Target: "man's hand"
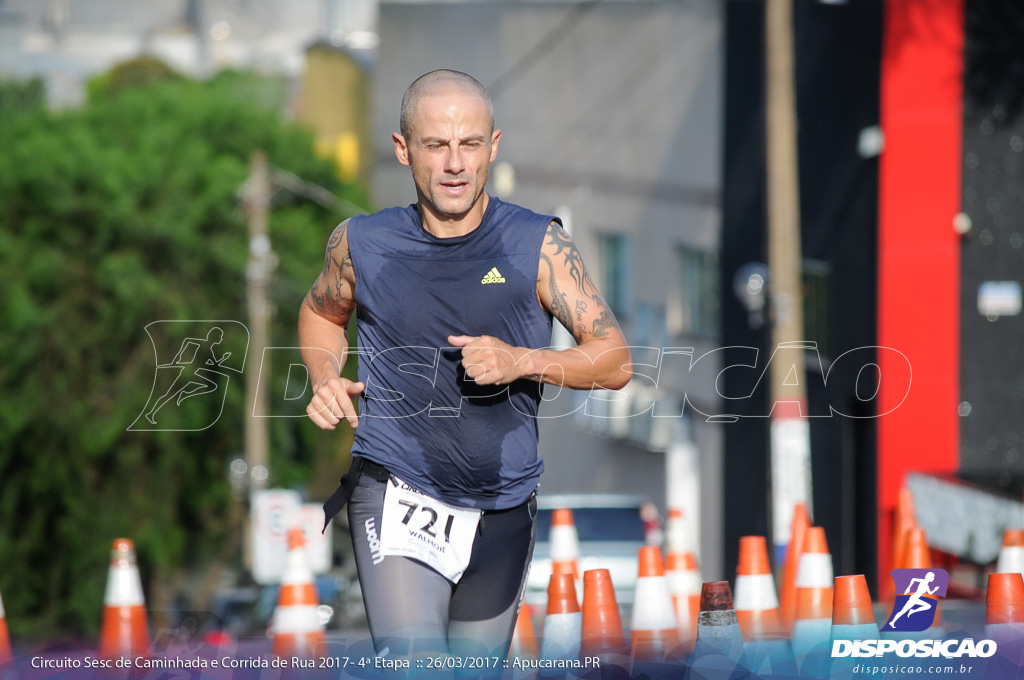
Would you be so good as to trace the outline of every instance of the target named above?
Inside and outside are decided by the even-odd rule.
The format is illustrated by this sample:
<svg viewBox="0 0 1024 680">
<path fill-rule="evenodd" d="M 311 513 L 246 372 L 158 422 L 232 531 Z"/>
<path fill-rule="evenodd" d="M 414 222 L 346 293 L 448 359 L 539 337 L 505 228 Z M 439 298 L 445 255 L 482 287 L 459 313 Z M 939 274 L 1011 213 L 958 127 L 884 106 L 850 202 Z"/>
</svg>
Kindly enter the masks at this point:
<svg viewBox="0 0 1024 680">
<path fill-rule="evenodd" d="M 353 428 L 358 427 L 358 418 L 352 398 L 356 395 L 362 393 L 365 387 L 362 382 L 353 382 L 347 379 L 339 377 L 330 377 L 325 379 L 318 385 L 306 411 L 313 422 L 322 429 L 333 430 L 344 417 Z"/>
<path fill-rule="evenodd" d="M 516 348 L 496 338 L 489 336 L 460 336 L 448 336 L 448 342 L 454 347 L 462 347 L 462 364 L 468 378 L 473 380 L 479 385 L 498 385 L 511 383 L 523 375 L 516 361 Z"/>
</svg>

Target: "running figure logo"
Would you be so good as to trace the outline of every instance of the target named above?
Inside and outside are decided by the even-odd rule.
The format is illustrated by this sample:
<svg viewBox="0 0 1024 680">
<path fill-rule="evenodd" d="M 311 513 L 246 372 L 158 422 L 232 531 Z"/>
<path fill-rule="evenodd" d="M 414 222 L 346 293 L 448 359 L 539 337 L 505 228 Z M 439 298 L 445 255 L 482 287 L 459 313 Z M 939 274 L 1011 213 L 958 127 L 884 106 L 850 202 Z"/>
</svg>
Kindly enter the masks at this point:
<svg viewBox="0 0 1024 680">
<path fill-rule="evenodd" d="M 945 597 L 949 581 L 948 573 L 942 569 L 897 569 L 890 572 L 896 586 L 896 598 L 891 616 L 881 630 L 889 632 L 920 632 L 929 628 L 934 621 L 938 605 L 938 597 Z"/>
<path fill-rule="evenodd" d="M 128 430 L 166 431 L 197 431 L 206 429 L 215 423 L 221 415 L 231 374 L 241 375 L 248 345 L 248 330 L 238 321 L 160 321 L 149 324 L 145 329 L 153 344 L 157 360 L 152 391 L 144 409 Z M 187 399 L 191 408 L 187 413 L 181 410 Z M 173 357 L 165 361 L 160 360 L 173 352 Z"/>
</svg>

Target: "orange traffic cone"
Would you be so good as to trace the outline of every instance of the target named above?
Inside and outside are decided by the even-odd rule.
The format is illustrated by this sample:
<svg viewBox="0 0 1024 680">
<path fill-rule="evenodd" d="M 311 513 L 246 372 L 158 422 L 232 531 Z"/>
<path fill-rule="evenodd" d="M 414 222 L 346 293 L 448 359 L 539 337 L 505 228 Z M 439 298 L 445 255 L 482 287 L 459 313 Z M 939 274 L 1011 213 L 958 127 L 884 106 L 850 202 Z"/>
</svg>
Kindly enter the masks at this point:
<svg viewBox="0 0 1024 680">
<path fill-rule="evenodd" d="M 1024 636 L 1024 581 L 1020 573 L 995 573 L 989 575 L 986 599 L 986 621 L 985 636 L 1000 645 L 1018 641 Z"/>
<path fill-rule="evenodd" d="M 741 538 L 739 560 L 737 572 L 734 603 L 740 626 L 745 640 L 776 636 L 781 632 L 779 613 L 779 605 L 774 582 L 768 560 L 766 540 L 764 536 L 747 536 Z"/>
<path fill-rule="evenodd" d="M 791 527 L 791 533 L 780 589 L 780 617 L 783 630 L 786 634 L 792 633 L 797 607 L 796 582 L 800 559 L 803 552 L 803 544 L 805 532 L 810 526 L 810 520 L 807 513 L 805 501 L 795 504 Z"/>
<path fill-rule="evenodd" d="M 146 651 L 150 644 L 147 616 L 141 582 L 133 542 L 125 537 L 113 542 L 104 601 L 104 611 L 99 648 L 99 656 L 106 658 L 135 655 Z"/>
<path fill-rule="evenodd" d="M 274 612 L 270 631 L 273 639 L 272 650 L 275 655 L 281 658 L 297 657 L 307 659 L 322 657 L 325 650 L 324 628 L 320 622 L 317 611 L 319 603 L 312 572 L 305 550 L 305 538 L 302 528 L 296 527 L 290 530 L 288 537 L 288 550 L 277 605 Z"/>
<path fill-rule="evenodd" d="M 930 551 L 927 544 L 925 531 L 917 526 L 908 531 L 902 553 L 903 557 L 902 568 L 926 569 L 933 568 Z M 927 630 L 931 633 L 937 633 L 942 626 L 941 617 L 941 611 L 939 605 L 939 598 L 933 595 L 923 594 L 922 596 L 935 601 L 935 613 L 932 626 Z"/>
<path fill-rule="evenodd" d="M 856 640 L 879 640 L 879 629 L 876 624 L 866 580 L 863 574 L 835 577 L 834 584 L 831 637 L 833 650 L 838 646 L 842 655 L 833 657 L 831 648 L 811 653 L 804 658 L 801 668 L 803 674 L 819 678 L 824 677 L 846 680 L 855 680 L 857 667 L 861 660 L 850 655 L 850 648 Z"/>
<path fill-rule="evenodd" d="M 668 549 L 666 557 L 666 574 L 678 624 L 679 637 L 686 647 L 691 647 L 696 634 L 702 584 L 702 579 L 686 528 L 682 510 L 675 508 L 669 510 L 667 529 Z"/>
<path fill-rule="evenodd" d="M 995 573 L 1003 574 L 1008 573 L 1024 573 L 1024 530 L 1018 529 L 1006 529 L 1004 533 L 1002 546 L 998 558 Z"/>
<path fill-rule="evenodd" d="M 687 530 L 687 524 L 682 509 L 678 508 L 670 508 L 668 514 L 666 525 L 666 544 L 668 552 L 686 553 L 695 551 L 691 538 Z"/>
<path fill-rule="evenodd" d="M 892 552 L 891 569 L 904 568 L 904 549 L 907 533 L 916 526 L 916 522 L 912 495 L 907 487 L 902 487 L 900 491 L 894 514 L 894 519 L 892 539 Z M 887 601 L 891 603 L 896 599 L 892 583 L 887 583 Z"/>
<path fill-rule="evenodd" d="M 830 636 L 833 601 L 833 568 L 831 556 L 828 551 L 824 529 L 820 527 L 810 527 L 804 536 L 804 551 L 800 558 L 796 582 L 797 604 L 797 612 L 792 635 L 793 652 L 798 657 L 805 656 L 815 648 L 827 644 Z"/>
<path fill-rule="evenodd" d="M 680 553 L 671 551 L 666 558 L 666 574 L 677 619 L 679 637 L 687 651 L 691 647 L 697 633 L 697 619 L 699 614 L 702 579 L 692 552 Z"/>
<path fill-rule="evenodd" d="M 696 645 L 695 643 L 694 658 L 706 655 L 721 655 L 738 662 L 743 655 L 743 640 L 734 606 L 732 593 L 727 581 L 702 583 Z"/>
<path fill-rule="evenodd" d="M 3 605 L 2 598 L 0 598 L 0 665 L 6 664 L 12 660 L 12 653 L 10 643 L 8 628 L 6 623 L 5 612 Z"/>
<path fill-rule="evenodd" d="M 832 613 L 832 627 L 831 636 L 833 640 L 878 639 L 879 631 L 876 624 L 866 580 L 863 574 L 835 577 Z"/>
<path fill-rule="evenodd" d="M 665 573 L 661 552 L 657 546 L 645 546 L 639 549 L 639 564 L 638 577 L 635 587 L 631 643 L 631 651 L 634 661 L 645 662 L 662 661 L 679 646 L 678 625 Z"/>
<path fill-rule="evenodd" d="M 582 619 L 582 638 L 581 657 L 599 657 L 603 660 L 612 655 L 625 655 L 627 648 L 619 610 L 609 570 L 605 569 L 592 569 L 584 572 L 584 589 Z"/>
<path fill-rule="evenodd" d="M 579 556 L 578 534 L 575 526 L 572 510 L 565 508 L 558 508 L 553 511 L 549 542 L 550 546 L 552 565 L 552 574 L 558 574 L 567 573 L 572 575 L 574 580 L 578 580 L 580 575 L 578 562 Z"/>
<path fill-rule="evenodd" d="M 576 594 L 573 575 L 567 573 L 551 574 L 549 583 L 547 613 L 544 622 L 541 649 L 541 659 L 548 660 L 578 658 L 582 634 L 582 615 Z"/>
<path fill-rule="evenodd" d="M 521 602 L 514 629 L 509 658 L 526 658 L 535 659 L 539 658 L 539 651 L 533 626 L 526 603 Z"/>
</svg>

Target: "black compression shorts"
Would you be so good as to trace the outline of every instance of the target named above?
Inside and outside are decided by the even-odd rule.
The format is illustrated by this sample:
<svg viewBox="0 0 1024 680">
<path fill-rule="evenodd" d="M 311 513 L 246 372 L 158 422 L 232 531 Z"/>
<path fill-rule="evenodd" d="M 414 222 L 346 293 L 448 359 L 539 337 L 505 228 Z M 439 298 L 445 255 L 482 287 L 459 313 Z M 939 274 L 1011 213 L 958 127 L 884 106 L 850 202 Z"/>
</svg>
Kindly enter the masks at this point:
<svg viewBox="0 0 1024 680">
<path fill-rule="evenodd" d="M 416 559 L 393 556 L 381 557 L 375 551 L 382 514 L 386 483 L 364 474 L 359 477 L 348 504 L 348 513 L 360 584 L 374 645 L 379 655 L 406 656 L 430 653 L 445 653 L 460 657 L 480 656 L 505 658 L 508 652 L 535 542 L 536 504 L 535 497 L 512 509 L 483 512 L 468 565 L 457 585 Z"/>
</svg>

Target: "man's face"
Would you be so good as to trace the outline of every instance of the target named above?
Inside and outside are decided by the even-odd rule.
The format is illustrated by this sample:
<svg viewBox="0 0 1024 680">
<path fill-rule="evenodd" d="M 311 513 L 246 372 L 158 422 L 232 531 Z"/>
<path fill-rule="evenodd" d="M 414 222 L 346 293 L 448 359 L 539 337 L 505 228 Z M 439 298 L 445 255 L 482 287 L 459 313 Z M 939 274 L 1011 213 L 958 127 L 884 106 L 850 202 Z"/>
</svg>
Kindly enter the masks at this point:
<svg viewBox="0 0 1024 680">
<path fill-rule="evenodd" d="M 443 92 L 422 97 L 416 106 L 407 140 L 396 133 L 394 140 L 399 161 L 411 167 L 420 203 L 438 219 L 446 220 L 464 217 L 478 202 L 484 191 L 490 163 L 496 158 L 500 130 L 491 131 L 492 125 L 485 103 L 477 96 L 454 88 Z"/>
</svg>

